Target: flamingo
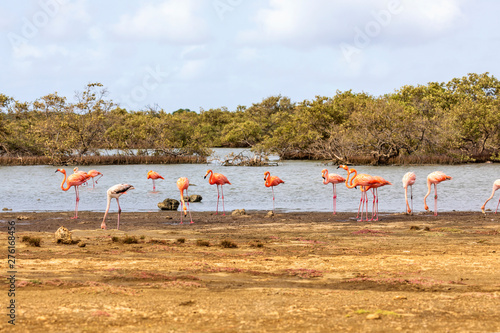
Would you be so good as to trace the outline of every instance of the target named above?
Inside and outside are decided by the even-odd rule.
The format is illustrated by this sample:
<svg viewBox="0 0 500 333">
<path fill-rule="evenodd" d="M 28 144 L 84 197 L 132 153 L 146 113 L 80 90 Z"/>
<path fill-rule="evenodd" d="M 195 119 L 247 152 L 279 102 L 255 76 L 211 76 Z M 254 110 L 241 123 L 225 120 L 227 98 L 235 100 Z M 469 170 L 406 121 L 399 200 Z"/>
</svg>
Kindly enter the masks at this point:
<svg viewBox="0 0 500 333">
<path fill-rule="evenodd" d="M 181 220 L 180 224 L 183 224 L 182 210 L 184 210 L 184 216 L 186 216 L 187 215 L 186 210 L 189 210 L 190 220 L 191 218 L 191 224 L 195 222 L 192 221 L 191 213 L 189 209 L 189 203 L 188 201 L 188 206 L 186 209 L 186 204 L 184 199 L 184 195 L 183 193 L 185 189 L 186 193 L 186 196 L 188 196 L 188 192 L 189 182 L 188 178 L 184 177 L 182 177 L 177 180 L 177 186 L 180 191 L 181 201 L 182 205 L 181 214 Z"/>
<path fill-rule="evenodd" d="M 58 169 L 54 172 L 60 172 L 64 174 L 64 176 L 63 180 L 61 184 L 61 189 L 64 191 L 68 191 L 73 185 L 75 189 L 76 199 L 75 212 L 75 216 L 71 218 L 73 219 L 77 219 L 78 217 L 78 206 L 80 198 L 79 197 L 79 188 L 77 188 L 88 180 L 81 174 L 77 173 L 71 174 L 71 175 L 67 177 L 65 169 Z M 66 181 L 66 187 L 63 186 Z"/>
<path fill-rule="evenodd" d="M 431 191 L 431 185 L 434 184 L 434 190 L 435 194 L 434 199 L 435 203 L 434 210 L 434 215 L 437 216 L 437 184 L 443 181 L 452 179 L 452 177 L 446 175 L 442 172 L 438 171 L 437 171 L 430 173 L 427 177 L 427 181 L 428 191 L 424 198 L 424 206 L 425 210 L 428 210 L 429 208 L 426 203 L 426 199 L 429 195 Z"/>
<path fill-rule="evenodd" d="M 132 185 L 128 184 L 116 184 L 108 189 L 107 192 L 107 205 L 103 220 L 101 225 L 101 229 L 106 229 L 106 222 L 105 224 L 106 217 L 110 207 L 110 203 L 112 198 L 115 198 L 117 202 L 118 208 L 118 215 L 117 230 L 119 229 L 120 217 L 121 212 L 121 208 L 119 204 L 119 197 L 123 194 L 124 194 L 129 190 L 135 189 Z"/>
<path fill-rule="evenodd" d="M 85 177 L 85 184 L 87 181 L 90 177 L 85 171 L 79 171 L 79 168 L 77 167 L 76 166 L 73 170 L 74 174 L 77 174 L 82 176 Z"/>
<path fill-rule="evenodd" d="M 405 199 L 407 208 L 407 212 L 408 214 L 412 213 L 413 209 L 413 202 L 412 187 L 414 184 L 416 180 L 416 174 L 413 172 L 407 172 L 403 177 L 402 179 L 403 185 L 405 192 Z M 410 204 L 409 206 L 408 201 L 407 190 L 408 186 L 410 186 L 411 193 L 410 197 L 411 201 L 411 210 L 410 208 Z"/>
<path fill-rule="evenodd" d="M 361 185 L 361 195 L 360 204 L 358 208 L 358 213 L 357 217 L 360 217 L 359 222 L 363 220 L 362 216 L 363 214 L 364 203 L 366 202 L 366 221 L 368 221 L 368 201 L 367 192 L 370 186 L 374 185 L 375 183 L 374 177 L 367 174 L 357 174 L 356 170 L 352 168 L 350 170 L 346 165 L 341 165 L 336 168 L 342 168 L 347 171 L 347 178 L 345 182 L 347 188 L 354 188 Z M 351 179 L 349 185 L 349 178 L 351 173 L 354 173 L 354 175 Z M 361 209 L 361 217 L 359 213 Z M 374 195 L 375 197 L 375 192 L 372 192 Z M 372 216 L 373 219 L 373 213 Z"/>
<path fill-rule="evenodd" d="M 266 187 L 270 187 L 272 188 L 273 198 L 273 214 L 275 210 L 275 204 L 274 187 L 282 183 L 286 183 L 278 177 L 276 176 L 271 176 L 269 171 L 266 171 L 264 174 L 265 185 Z"/>
<path fill-rule="evenodd" d="M 374 221 L 372 220 L 378 221 L 378 188 L 387 185 L 391 185 L 393 184 L 379 176 L 375 176 L 373 177 L 374 181 L 373 185 L 370 186 L 365 188 L 365 190 L 371 189 L 374 197 L 373 202 L 372 212 L 372 217 L 369 221 Z"/>
<path fill-rule="evenodd" d="M 93 183 L 93 188 L 95 188 L 95 184 L 97 184 L 97 182 L 103 175 L 102 173 L 96 170 L 92 169 L 86 174 L 88 174 L 91 179 L 92 177 Z M 99 177 L 98 178 L 94 180 L 95 177 Z"/>
<path fill-rule="evenodd" d="M 147 179 L 152 179 L 153 181 L 153 191 L 155 191 L 156 190 L 155 185 L 155 180 L 158 179 L 164 179 L 163 177 L 156 172 L 151 170 L 147 173 Z"/>
<path fill-rule="evenodd" d="M 223 210 L 223 214 L 225 217 L 224 201 L 224 197 L 223 192 L 222 185 L 228 184 L 232 184 L 228 181 L 227 177 L 219 173 L 213 173 L 213 171 L 209 169 L 204 177 L 205 178 L 210 174 L 209 180 L 209 184 L 211 185 L 216 184 L 217 186 L 218 196 L 217 201 L 216 212 L 216 216 L 218 213 L 219 193 L 219 184 L 221 187 L 222 200 Z"/>
<path fill-rule="evenodd" d="M 498 179 L 494 181 L 493 186 L 492 192 L 490 197 L 485 201 L 481 208 L 482 212 L 485 213 L 485 207 L 488 201 L 492 199 L 495 193 L 495 191 L 499 189 L 500 187 L 500 179 Z M 497 213 L 498 207 L 500 203 L 500 198 L 495 211 L 495 215 Z"/>
<path fill-rule="evenodd" d="M 333 185 L 333 215 L 337 214 L 336 213 L 336 197 L 337 199 L 336 190 L 336 184 L 343 183 L 346 179 L 341 176 L 337 174 L 329 174 L 328 170 L 323 168 L 322 172 L 323 184 L 327 185 L 328 183 L 332 183 Z"/>
</svg>

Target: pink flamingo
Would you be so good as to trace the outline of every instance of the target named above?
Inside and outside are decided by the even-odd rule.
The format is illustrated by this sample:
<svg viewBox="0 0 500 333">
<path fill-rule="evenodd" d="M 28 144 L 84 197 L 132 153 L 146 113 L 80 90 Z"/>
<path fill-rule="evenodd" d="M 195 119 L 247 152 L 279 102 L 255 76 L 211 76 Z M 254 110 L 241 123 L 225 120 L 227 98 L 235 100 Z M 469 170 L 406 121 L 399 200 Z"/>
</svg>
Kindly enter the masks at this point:
<svg viewBox="0 0 500 333">
<path fill-rule="evenodd" d="M 346 165 L 341 165 L 337 168 L 342 168 L 348 172 L 347 177 L 345 183 L 347 188 L 354 188 L 361 185 L 361 195 L 360 204 L 358 208 L 358 212 L 357 219 L 359 216 L 359 222 L 363 220 L 362 216 L 363 214 L 364 205 L 366 202 L 366 221 L 368 221 L 368 201 L 367 192 L 370 186 L 374 185 L 375 183 L 374 177 L 367 174 L 357 174 L 356 170 L 352 168 L 350 170 Z M 351 173 L 354 173 L 354 175 L 351 179 L 349 185 L 349 178 Z M 361 209 L 361 217 L 359 213 Z"/>
<path fill-rule="evenodd" d="M 407 172 L 403 177 L 402 179 L 403 185 L 405 192 L 405 198 L 407 209 L 407 214 L 411 214 L 413 210 L 413 202 L 412 187 L 414 184 L 416 180 L 416 174 L 412 172 Z M 411 193 L 410 197 L 411 201 L 411 210 L 408 202 L 407 189 L 409 185 L 410 187 Z"/>
<path fill-rule="evenodd" d="M 190 217 L 191 221 L 190 224 L 194 223 L 192 219 L 191 213 L 189 207 L 189 200 L 186 209 L 186 204 L 184 198 L 184 189 L 186 192 L 186 196 L 188 196 L 188 192 L 189 182 L 188 178 L 184 177 L 182 177 L 177 180 L 177 186 L 180 191 L 181 201 L 182 205 L 181 214 L 181 220 L 180 224 L 184 224 L 183 223 L 182 209 L 184 212 L 184 216 L 186 216 L 187 215 L 186 210 L 190 211 L 189 212 Z"/>
<path fill-rule="evenodd" d="M 93 188 L 95 188 L 95 184 L 97 184 L 97 182 L 103 175 L 102 173 L 96 170 L 92 169 L 86 174 L 88 174 L 91 179 L 92 177 L 93 183 Z M 94 180 L 95 177 L 99 177 L 98 178 Z"/>
<path fill-rule="evenodd" d="M 282 183 L 286 183 L 278 177 L 276 176 L 271 176 L 269 171 L 266 171 L 264 174 L 265 185 L 266 187 L 270 187 L 272 188 L 273 198 L 273 214 L 275 210 L 275 204 L 274 187 Z"/>
<path fill-rule="evenodd" d="M 64 174 L 64 178 L 61 184 L 61 189 L 64 191 L 68 191 L 72 185 L 75 189 L 76 199 L 75 212 L 75 216 L 71 218 L 73 219 L 77 219 L 78 218 L 77 213 L 78 215 L 78 206 L 80 198 L 79 197 L 79 189 L 78 187 L 87 181 L 86 177 L 83 175 L 79 173 L 74 173 L 67 177 L 65 169 L 58 169 L 54 172 L 60 172 Z M 66 181 L 66 187 L 63 186 Z"/>
<path fill-rule="evenodd" d="M 452 179 L 452 177 L 446 175 L 442 172 L 438 171 L 437 171 L 430 173 L 427 177 L 427 181 L 428 191 L 424 198 L 424 206 L 425 210 L 428 210 L 429 208 L 426 203 L 426 199 L 429 195 L 431 191 L 431 184 L 434 184 L 434 190 L 435 194 L 434 199 L 435 203 L 434 210 L 434 215 L 437 216 L 437 184 L 443 181 Z"/>
<path fill-rule="evenodd" d="M 374 221 L 372 220 L 378 221 L 378 201 L 379 203 L 378 194 L 378 188 L 387 185 L 391 185 L 393 184 L 379 176 L 373 176 L 374 182 L 374 184 L 368 187 L 365 187 L 365 190 L 371 189 L 374 199 L 373 197 L 372 217 L 369 221 Z"/>
<path fill-rule="evenodd" d="M 336 197 L 337 199 L 336 190 L 336 184 L 343 183 L 346 179 L 341 176 L 337 174 L 329 174 L 328 170 L 323 168 L 322 172 L 323 184 L 327 185 L 328 183 L 332 183 L 333 185 L 333 215 L 337 214 L 336 213 Z"/>
<path fill-rule="evenodd" d="M 110 203 L 112 198 L 115 198 L 117 202 L 118 208 L 118 215 L 117 230 L 119 229 L 120 217 L 121 212 L 121 208 L 119 204 L 119 197 L 123 194 L 124 194 L 129 190 L 135 189 L 132 185 L 128 184 L 116 184 L 108 189 L 107 192 L 107 206 L 101 226 L 101 229 L 106 229 L 106 225 L 105 221 L 110 207 Z"/>
<path fill-rule="evenodd" d="M 158 179 L 164 179 L 163 177 L 156 172 L 151 170 L 147 173 L 147 179 L 152 179 L 153 181 L 153 191 L 155 191 L 156 190 L 155 185 L 155 180 Z"/>
<path fill-rule="evenodd" d="M 225 217 L 224 199 L 223 190 L 222 186 L 226 184 L 232 185 L 231 184 L 225 176 L 219 173 L 213 173 L 213 171 L 209 169 L 204 177 L 205 178 L 210 174 L 209 180 L 209 184 L 211 185 L 215 184 L 217 185 L 218 199 L 217 197 L 216 216 L 218 213 L 219 193 L 219 184 L 221 187 L 222 200 L 223 210 L 223 214 Z"/>
<path fill-rule="evenodd" d="M 496 190 L 498 190 L 500 187 L 500 179 L 498 179 L 494 181 L 493 186 L 492 192 L 490 197 L 485 201 L 481 208 L 482 212 L 485 213 L 485 207 L 488 201 L 492 199 L 494 195 Z M 500 198 L 495 211 L 495 215 L 497 213 L 499 204 L 500 204 Z"/>
<path fill-rule="evenodd" d="M 76 166 L 73 170 L 74 174 L 77 174 L 81 176 L 85 177 L 85 184 L 87 181 L 90 177 L 85 171 L 79 171 L 79 168 L 77 167 Z"/>
</svg>

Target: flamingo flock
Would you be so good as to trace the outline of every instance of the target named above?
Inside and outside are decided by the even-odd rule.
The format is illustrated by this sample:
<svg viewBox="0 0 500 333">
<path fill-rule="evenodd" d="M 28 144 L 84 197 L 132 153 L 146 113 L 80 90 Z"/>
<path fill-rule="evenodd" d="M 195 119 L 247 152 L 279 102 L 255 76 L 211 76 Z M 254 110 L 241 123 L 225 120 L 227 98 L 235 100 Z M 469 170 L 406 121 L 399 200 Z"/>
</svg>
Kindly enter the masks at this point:
<svg viewBox="0 0 500 333">
<path fill-rule="evenodd" d="M 328 169 L 322 169 L 321 174 L 323 184 L 333 184 L 333 215 L 337 214 L 337 185 L 344 183 L 348 189 L 359 189 L 361 194 L 356 218 L 360 221 L 375 221 L 379 220 L 378 211 L 379 196 L 378 188 L 388 185 L 392 185 L 392 183 L 379 176 L 374 176 L 362 173 L 358 173 L 356 169 L 341 164 L 336 169 L 344 169 L 347 173 L 346 178 L 334 173 L 329 173 Z M 103 174 L 95 169 L 88 172 L 81 171 L 75 166 L 73 174 L 67 175 L 65 169 L 57 169 L 56 172 L 61 172 L 64 176 L 60 186 L 63 191 L 67 191 L 74 186 L 76 199 L 75 204 L 75 213 L 72 219 L 78 219 L 78 207 L 80 199 L 79 187 L 88 185 L 88 181 L 92 178 L 94 188 Z M 117 184 L 107 189 L 107 205 L 101 225 L 101 229 L 106 229 L 106 218 L 110 208 L 111 200 L 116 199 L 118 208 L 117 229 L 119 229 L 121 211 L 119 197 L 135 187 L 129 184 Z M 208 181 L 210 185 L 217 185 L 217 200 L 215 216 L 219 214 L 219 200 L 222 200 L 222 215 L 225 216 L 223 185 L 232 185 L 227 177 L 222 174 L 208 170 L 203 178 L 209 177 Z M 439 171 L 434 171 L 427 176 L 427 184 L 428 190 L 424 198 L 424 209 L 428 211 L 427 199 L 431 192 L 432 186 L 434 184 L 434 215 L 437 216 L 437 184 L 453 178 Z M 406 206 L 405 214 L 413 214 L 413 186 L 417 180 L 414 172 L 407 172 L 402 179 Z M 183 219 L 189 212 L 190 224 L 194 223 L 191 214 L 189 203 L 185 201 L 184 190 L 188 196 L 189 179 L 181 176 L 176 183 L 180 192 L 181 202 L 181 213 L 180 224 L 183 224 Z M 272 187 L 273 213 L 275 212 L 275 200 L 274 187 L 286 183 L 277 176 L 271 176 L 270 171 L 265 171 L 264 178 L 266 187 Z M 480 208 L 484 214 L 486 205 L 493 197 L 495 193 L 500 187 L 500 179 L 496 179 L 493 185 L 491 195 Z M 153 179 L 153 191 L 156 191 L 155 180 L 165 178 L 155 171 L 150 170 L 147 174 L 147 179 Z M 370 220 L 368 216 L 369 204 L 368 192 L 371 192 L 373 199 Z M 499 199 L 495 212 L 496 214 L 500 205 Z M 408 199 L 408 187 L 410 187 L 410 199 Z"/>
</svg>

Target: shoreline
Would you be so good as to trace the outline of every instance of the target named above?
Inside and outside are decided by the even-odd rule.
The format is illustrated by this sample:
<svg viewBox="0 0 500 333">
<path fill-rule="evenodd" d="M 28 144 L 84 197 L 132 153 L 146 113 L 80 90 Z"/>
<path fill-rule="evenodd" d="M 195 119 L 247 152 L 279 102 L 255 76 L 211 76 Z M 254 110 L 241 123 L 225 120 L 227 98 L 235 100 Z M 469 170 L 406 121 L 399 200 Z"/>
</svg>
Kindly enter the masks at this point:
<svg viewBox="0 0 500 333">
<path fill-rule="evenodd" d="M 268 211 L 247 211 L 245 215 L 233 215 L 229 211 L 225 216 L 211 212 L 192 212 L 194 223 L 190 225 L 188 218 L 184 218 L 184 224 L 180 225 L 180 211 L 130 212 L 121 212 L 120 230 L 125 231 L 141 229 L 153 230 L 157 229 L 187 227 L 196 229 L 200 227 L 231 224 L 236 225 L 277 223 L 324 223 L 351 224 L 355 226 L 369 226 L 384 225 L 388 226 L 394 223 L 423 224 L 435 225 L 444 224 L 451 225 L 464 223 L 479 224 L 500 223 L 500 215 L 487 211 L 486 215 L 481 212 L 468 211 L 464 212 L 439 212 L 437 217 L 431 212 L 425 212 L 413 215 L 402 213 L 389 213 L 379 212 L 379 221 L 357 221 L 355 212 L 338 212 L 334 215 L 330 212 L 297 212 L 277 213 L 272 217 L 267 217 Z M 15 220 L 19 231 L 54 231 L 62 225 L 70 229 L 90 230 L 99 229 L 104 213 L 99 212 L 81 211 L 78 219 L 71 219 L 75 211 L 59 211 L 55 212 L 0 212 L 0 223 Z M 117 212 L 109 212 L 106 221 L 109 230 L 116 229 Z"/>
</svg>

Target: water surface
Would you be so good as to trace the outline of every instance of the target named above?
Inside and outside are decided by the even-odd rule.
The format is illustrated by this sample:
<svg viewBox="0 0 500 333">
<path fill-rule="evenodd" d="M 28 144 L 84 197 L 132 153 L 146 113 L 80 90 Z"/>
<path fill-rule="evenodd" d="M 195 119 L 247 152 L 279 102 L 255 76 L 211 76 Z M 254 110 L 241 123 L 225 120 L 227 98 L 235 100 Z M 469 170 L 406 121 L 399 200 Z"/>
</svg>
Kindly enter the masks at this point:
<svg viewBox="0 0 500 333">
<path fill-rule="evenodd" d="M 223 167 L 216 163 L 175 165 L 128 165 L 90 166 L 80 167 L 81 170 L 97 169 L 104 175 L 94 189 L 91 185 L 80 188 L 80 211 L 104 211 L 106 207 L 106 190 L 113 185 L 119 183 L 130 183 L 136 188 L 120 198 L 120 204 L 123 210 L 136 212 L 157 211 L 157 203 L 166 198 L 179 199 L 180 195 L 175 182 L 180 177 L 188 177 L 191 184 L 189 190 L 190 194 L 200 194 L 203 198 L 203 202 L 190 204 L 193 211 L 215 211 L 217 196 L 216 185 L 211 186 L 203 177 L 208 169 L 225 174 L 233 185 L 224 185 L 225 207 L 227 211 L 243 208 L 247 210 L 272 210 L 272 189 L 264 187 L 264 172 L 269 171 L 286 182 L 274 188 L 277 211 L 285 212 L 332 211 L 332 184 L 322 185 L 321 170 L 326 167 L 332 173 L 337 173 L 345 177 L 347 171 L 315 161 L 281 161 L 278 166 L 266 167 Z M 408 171 L 416 172 L 417 178 L 413 191 L 415 212 L 424 211 L 423 199 L 427 191 L 426 176 L 433 171 L 442 171 L 454 178 L 438 185 L 438 210 L 443 211 L 480 211 L 480 207 L 491 192 L 493 181 L 500 177 L 500 167 L 495 164 L 473 164 L 456 166 L 442 165 L 420 166 L 352 166 L 362 173 L 380 176 L 392 182 L 393 186 L 386 186 L 379 189 L 379 211 L 384 212 L 403 212 L 405 207 L 402 177 Z M 59 188 L 64 175 L 55 172 L 56 166 L 5 166 L 0 168 L 0 177 L 2 184 L 0 191 L 0 208 L 9 208 L 16 212 L 31 211 L 74 211 L 75 201 L 75 192 L 73 188 L 66 192 Z M 343 185 L 337 185 L 337 211 L 354 212 L 358 209 L 360 190 L 348 189 Z M 152 181 L 145 178 L 148 170 L 156 170 L 166 179 L 156 181 L 157 192 L 152 192 Z M 495 209 L 500 193 L 488 204 L 487 208 Z M 428 205 L 433 208 L 433 189 L 428 199 Z M 116 201 L 112 201 L 111 212 L 117 212 Z M 222 157 L 228 150 L 217 150 Z M 66 167 L 67 173 L 72 173 L 72 167 Z"/>
</svg>

